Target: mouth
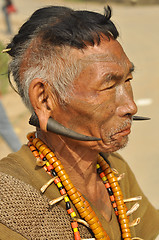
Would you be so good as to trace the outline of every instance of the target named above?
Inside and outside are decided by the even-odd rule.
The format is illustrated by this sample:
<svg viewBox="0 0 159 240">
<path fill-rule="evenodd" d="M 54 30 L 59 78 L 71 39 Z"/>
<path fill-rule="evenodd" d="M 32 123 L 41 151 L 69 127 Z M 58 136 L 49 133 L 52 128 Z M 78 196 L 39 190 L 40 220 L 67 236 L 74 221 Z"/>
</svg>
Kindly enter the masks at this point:
<svg viewBox="0 0 159 240">
<path fill-rule="evenodd" d="M 118 138 L 126 136 L 130 134 L 131 132 L 131 127 L 130 126 L 117 132 L 111 136 L 111 139 L 116 140 Z"/>
</svg>

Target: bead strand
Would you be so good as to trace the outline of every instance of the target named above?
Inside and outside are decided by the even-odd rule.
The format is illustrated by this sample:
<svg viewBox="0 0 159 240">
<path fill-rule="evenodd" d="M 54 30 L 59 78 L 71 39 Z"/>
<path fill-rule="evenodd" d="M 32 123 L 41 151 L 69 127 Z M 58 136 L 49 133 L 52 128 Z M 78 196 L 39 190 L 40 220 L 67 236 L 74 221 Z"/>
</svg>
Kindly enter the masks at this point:
<svg viewBox="0 0 159 240">
<path fill-rule="evenodd" d="M 129 225 L 129 220 L 126 213 L 127 210 L 124 203 L 123 199 L 123 195 L 122 193 L 116 177 L 115 176 L 110 167 L 106 162 L 100 155 L 98 158 L 98 163 L 107 177 L 109 183 L 111 188 L 114 195 L 115 201 L 117 206 L 118 214 L 118 219 L 119 221 L 122 234 L 122 239 L 127 240 L 131 240 L 131 235 Z"/>
<path fill-rule="evenodd" d="M 117 205 L 115 201 L 115 200 L 112 189 L 105 174 L 102 170 L 102 169 L 98 163 L 97 166 L 97 172 L 101 178 L 108 192 L 112 206 L 115 212 L 116 216 L 118 216 L 118 212 Z"/>
<path fill-rule="evenodd" d="M 46 162 L 46 166 L 43 166 L 44 170 L 50 175 L 55 178 L 54 182 L 55 184 L 58 188 L 61 195 L 64 196 L 64 201 L 65 201 L 66 205 L 66 208 L 67 212 L 71 217 L 73 220 L 76 216 L 76 214 L 72 207 L 71 206 L 70 201 L 67 195 L 66 195 L 66 191 L 61 183 L 61 179 L 58 176 L 52 165 L 48 162 Z M 38 146 L 40 149 L 40 146 L 44 145 L 41 140 L 37 141 L 37 139 L 33 142 L 35 145 L 34 147 L 31 142 L 28 143 L 28 145 L 30 148 L 30 149 L 35 157 L 38 158 L 41 156 L 43 158 L 44 158 L 44 154 L 43 156 L 41 152 L 38 153 L 37 148 Z M 75 240 L 79 240 L 81 239 L 80 234 L 78 228 L 78 223 L 74 220 L 71 224 L 71 226 L 73 230 L 74 234 L 74 238 Z M 49 154 L 50 159 L 54 157 L 55 157 L 54 154 Z M 47 154 L 50 153 L 52 152 L 47 152 Z M 43 151 L 42 147 L 41 150 Z M 30 140 L 30 138 L 28 139 Z M 55 161 L 55 158 L 54 159 Z M 77 227 L 74 227 L 75 226 Z"/>
</svg>

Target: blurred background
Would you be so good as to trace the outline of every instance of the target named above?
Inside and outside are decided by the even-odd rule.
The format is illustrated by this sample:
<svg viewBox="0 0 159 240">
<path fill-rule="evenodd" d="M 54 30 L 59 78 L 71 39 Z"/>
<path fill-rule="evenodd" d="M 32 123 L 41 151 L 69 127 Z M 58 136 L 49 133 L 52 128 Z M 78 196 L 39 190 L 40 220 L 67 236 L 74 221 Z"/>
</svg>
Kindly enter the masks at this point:
<svg viewBox="0 0 159 240">
<path fill-rule="evenodd" d="M 151 121 L 139 122 L 134 122 L 128 146 L 119 152 L 124 157 L 131 167 L 142 189 L 153 205 L 159 208 L 159 142 L 158 138 L 159 132 L 159 0 L 114 0 L 110 1 L 94 0 L 95 1 L 83 0 L 80 1 L 76 0 L 72 1 L 64 0 L 13 0 L 14 10 L 9 15 L 11 31 L 9 32 L 6 26 L 6 23 L 2 9 L 4 2 L 0 0 L 0 50 L 2 50 L 24 22 L 37 8 L 52 5 L 62 5 L 71 7 L 75 9 L 84 9 L 91 10 L 103 13 L 103 8 L 107 3 L 113 8 L 113 20 L 119 30 L 120 36 L 119 40 L 128 56 L 135 66 L 134 80 L 132 83 L 134 91 L 134 97 L 138 106 L 138 115 L 151 117 Z M 0 52 L 0 81 L 1 101 L 17 136 L 24 145 L 27 142 L 26 135 L 29 131 L 34 131 L 33 127 L 29 126 L 28 121 L 30 115 L 20 98 L 10 87 L 7 80 L 7 63 L 9 59 L 6 54 Z M 0 135 L 0 159 L 12 151 Z"/>
</svg>

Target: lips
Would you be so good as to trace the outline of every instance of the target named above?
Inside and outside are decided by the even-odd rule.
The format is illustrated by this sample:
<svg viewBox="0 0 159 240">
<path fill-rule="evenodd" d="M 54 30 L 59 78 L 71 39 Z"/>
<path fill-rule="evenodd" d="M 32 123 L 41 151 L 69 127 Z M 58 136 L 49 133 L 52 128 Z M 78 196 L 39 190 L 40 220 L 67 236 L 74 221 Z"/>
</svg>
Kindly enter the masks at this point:
<svg viewBox="0 0 159 240">
<path fill-rule="evenodd" d="M 116 133 L 111 136 L 111 139 L 115 139 L 114 140 L 120 137 L 123 137 L 129 135 L 131 131 L 131 127 L 128 127 Z"/>
</svg>

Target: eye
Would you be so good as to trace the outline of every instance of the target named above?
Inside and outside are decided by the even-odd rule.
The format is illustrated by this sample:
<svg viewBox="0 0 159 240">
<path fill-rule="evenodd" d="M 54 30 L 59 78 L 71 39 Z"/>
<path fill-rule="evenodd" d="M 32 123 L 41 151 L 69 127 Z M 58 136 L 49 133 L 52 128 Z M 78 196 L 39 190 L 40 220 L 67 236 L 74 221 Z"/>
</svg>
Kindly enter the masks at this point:
<svg viewBox="0 0 159 240">
<path fill-rule="evenodd" d="M 129 82 L 134 78 L 129 78 L 124 82 Z"/>
</svg>

